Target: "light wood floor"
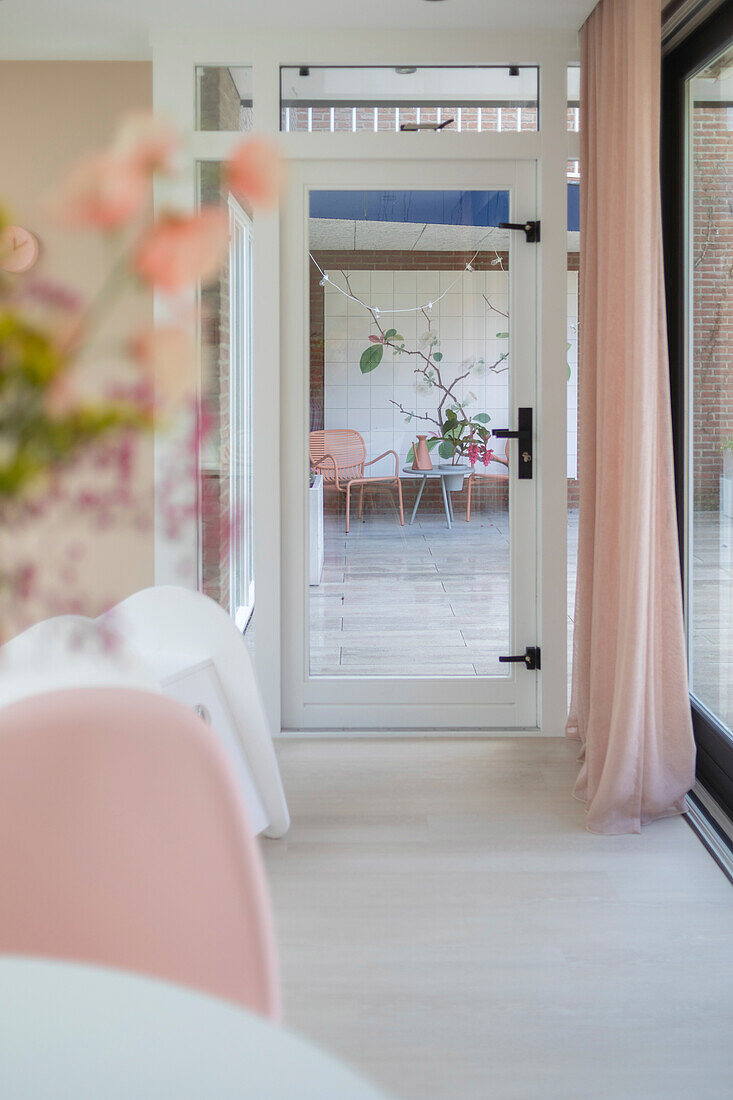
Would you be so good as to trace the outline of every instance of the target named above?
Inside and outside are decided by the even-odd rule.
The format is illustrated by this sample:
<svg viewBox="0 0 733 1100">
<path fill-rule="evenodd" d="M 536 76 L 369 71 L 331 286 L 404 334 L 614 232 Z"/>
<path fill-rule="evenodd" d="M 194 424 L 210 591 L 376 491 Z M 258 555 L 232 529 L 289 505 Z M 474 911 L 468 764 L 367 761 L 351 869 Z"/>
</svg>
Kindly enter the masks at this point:
<svg viewBox="0 0 733 1100">
<path fill-rule="evenodd" d="M 561 740 L 384 741 L 356 740 L 278 741 L 278 752 L 294 824 L 288 839 L 263 842 L 280 949 L 286 1023 L 350 1061 L 395 1097 L 435 1100 L 663 1100 L 733 1097 L 733 889 L 681 818 L 655 823 L 638 836 L 601 837 L 585 832 L 583 807 L 571 797 L 577 746 Z"/>
</svg>

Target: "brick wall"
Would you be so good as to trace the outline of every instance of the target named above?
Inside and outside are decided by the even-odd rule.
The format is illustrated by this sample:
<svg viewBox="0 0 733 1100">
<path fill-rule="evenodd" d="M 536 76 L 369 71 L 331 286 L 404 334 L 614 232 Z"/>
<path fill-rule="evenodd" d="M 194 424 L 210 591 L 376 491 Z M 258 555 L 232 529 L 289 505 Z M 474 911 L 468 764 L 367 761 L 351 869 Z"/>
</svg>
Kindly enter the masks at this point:
<svg viewBox="0 0 733 1100">
<path fill-rule="evenodd" d="M 696 508 L 717 510 L 719 506 L 719 481 L 722 470 L 722 443 L 733 436 L 733 165 L 731 158 L 733 140 L 731 108 L 704 106 L 693 111 L 693 252 L 694 274 L 693 307 L 694 311 L 692 368 L 694 504 Z"/>
<path fill-rule="evenodd" d="M 206 131 L 238 131 L 251 128 L 243 124 L 243 109 L 240 102 L 240 96 L 234 81 L 228 68 L 216 66 L 206 66 L 200 70 L 198 78 L 198 129 Z"/>
</svg>

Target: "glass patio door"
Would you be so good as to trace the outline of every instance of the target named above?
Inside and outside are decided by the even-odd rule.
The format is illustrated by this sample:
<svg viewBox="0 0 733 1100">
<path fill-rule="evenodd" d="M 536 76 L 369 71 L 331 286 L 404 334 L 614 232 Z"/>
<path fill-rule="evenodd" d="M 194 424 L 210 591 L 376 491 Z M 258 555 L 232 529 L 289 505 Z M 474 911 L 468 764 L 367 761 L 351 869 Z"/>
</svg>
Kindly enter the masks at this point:
<svg viewBox="0 0 733 1100">
<path fill-rule="evenodd" d="M 698 750 L 697 773 L 699 782 L 729 814 L 733 811 L 733 368 L 731 364 L 733 305 L 733 21 L 733 5 L 728 0 L 666 56 L 664 64 L 663 164 L 666 267 L 677 491 L 683 569 L 692 716 Z"/>
<path fill-rule="evenodd" d="M 282 224 L 283 274 L 283 672 L 285 729 L 531 729 L 536 727 L 542 661 L 537 616 L 537 362 L 536 287 L 539 246 L 535 238 L 536 182 L 534 162 L 410 163 L 399 162 L 302 162 Z"/>
</svg>

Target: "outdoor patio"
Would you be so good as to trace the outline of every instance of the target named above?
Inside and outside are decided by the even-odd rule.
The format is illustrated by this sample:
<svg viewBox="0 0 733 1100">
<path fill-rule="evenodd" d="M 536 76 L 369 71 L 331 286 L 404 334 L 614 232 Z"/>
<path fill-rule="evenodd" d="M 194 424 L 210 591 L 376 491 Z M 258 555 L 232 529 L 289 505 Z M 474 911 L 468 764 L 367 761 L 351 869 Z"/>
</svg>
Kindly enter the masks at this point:
<svg viewBox="0 0 733 1100">
<path fill-rule="evenodd" d="M 505 672 L 497 657 L 508 651 L 509 549 L 508 514 L 505 508 L 486 511 L 465 522 L 465 511 L 457 505 L 454 529 L 448 531 L 443 515 L 436 510 L 418 513 L 413 526 L 400 527 L 395 512 L 374 509 L 365 502 L 364 522 L 354 520 L 350 534 L 345 536 L 343 515 L 325 514 L 325 562 L 321 585 L 310 587 L 311 669 L 312 675 L 460 677 L 497 676 Z M 705 511 L 695 516 L 694 587 L 696 594 L 693 631 L 695 661 L 692 682 L 694 693 L 733 729 L 733 663 L 730 657 L 733 640 L 733 521 Z M 578 520 L 578 512 L 571 510 L 568 525 L 568 663 L 571 667 Z"/>
<path fill-rule="evenodd" d="M 505 508 L 473 515 L 470 523 L 465 523 L 465 509 L 456 504 L 455 522 L 451 531 L 439 511 L 419 512 L 411 528 L 407 510 L 405 527 L 400 527 L 396 514 L 368 510 L 365 502 L 365 522 L 354 521 L 349 536 L 345 535 L 342 515 L 325 514 L 325 561 L 321 584 L 310 588 L 311 673 L 316 675 L 460 677 L 502 676 L 507 668 L 498 662 L 498 655 L 511 652 L 508 633 L 509 611 L 509 516 Z"/>
</svg>

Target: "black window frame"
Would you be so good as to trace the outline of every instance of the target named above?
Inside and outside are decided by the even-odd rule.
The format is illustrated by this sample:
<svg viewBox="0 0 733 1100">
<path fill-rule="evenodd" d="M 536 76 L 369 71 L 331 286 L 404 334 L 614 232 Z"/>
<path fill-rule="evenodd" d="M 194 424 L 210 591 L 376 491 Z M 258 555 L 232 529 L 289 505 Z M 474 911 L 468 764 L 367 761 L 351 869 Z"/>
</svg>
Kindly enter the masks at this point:
<svg viewBox="0 0 733 1100">
<path fill-rule="evenodd" d="M 666 292 L 677 515 L 683 587 L 686 583 L 685 566 L 686 529 L 685 506 L 686 478 L 684 444 L 685 434 L 685 399 L 686 281 L 685 258 L 686 80 L 733 44 L 733 0 L 726 0 L 704 22 L 664 57 L 662 67 L 661 164 L 665 283 Z M 697 779 L 729 816 L 733 818 L 733 738 L 712 712 L 691 695 L 690 700 L 694 732 L 697 745 Z"/>
</svg>

